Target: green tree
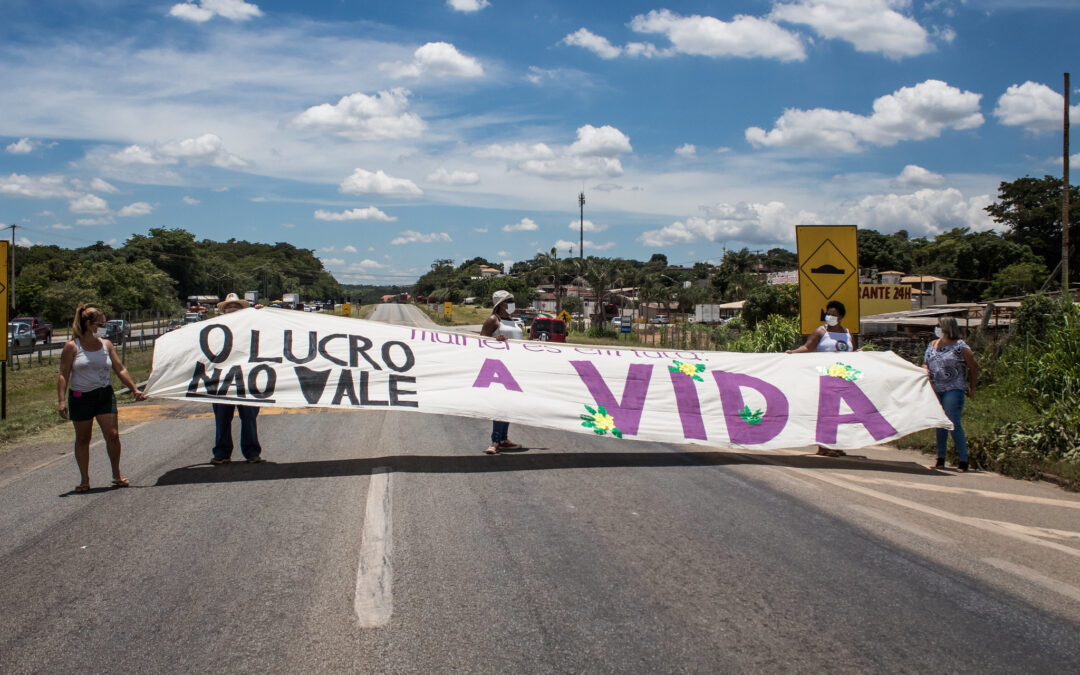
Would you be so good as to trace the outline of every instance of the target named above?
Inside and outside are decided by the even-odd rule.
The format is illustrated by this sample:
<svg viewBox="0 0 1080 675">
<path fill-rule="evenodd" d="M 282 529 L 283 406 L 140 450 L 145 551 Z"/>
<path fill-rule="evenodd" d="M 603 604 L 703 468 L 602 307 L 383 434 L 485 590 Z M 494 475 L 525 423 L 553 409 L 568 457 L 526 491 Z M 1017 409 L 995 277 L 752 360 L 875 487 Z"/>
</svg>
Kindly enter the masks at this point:
<svg viewBox="0 0 1080 675">
<path fill-rule="evenodd" d="M 763 284 L 752 289 L 747 296 L 742 309 L 741 316 L 744 323 L 748 328 L 752 329 L 761 321 L 770 316 L 776 315 L 780 317 L 790 318 L 799 316 L 799 297 L 797 284 Z"/>
<path fill-rule="evenodd" d="M 885 235 L 870 229 L 858 229 L 857 234 L 857 245 L 859 266 L 864 269 L 875 269 L 879 271 L 894 271 L 909 272 L 914 268 L 914 252 L 916 248 L 916 244 L 908 239 L 907 231 L 901 230 L 891 235 Z"/>
<path fill-rule="evenodd" d="M 1006 225 L 1009 229 L 1006 235 L 1010 241 L 1027 246 L 1050 270 L 1061 261 L 1062 219 L 1062 178 L 1046 175 L 1041 179 L 1026 176 L 1010 182 L 999 183 L 998 201 L 984 208 L 996 222 Z M 1080 234 L 1080 187 L 1070 185 L 1070 242 L 1076 242 Z M 1070 259 L 1071 270 L 1077 265 L 1077 248 L 1074 244 Z"/>
<path fill-rule="evenodd" d="M 915 257 L 918 272 L 932 274 L 949 279 L 945 289 L 950 302 L 964 302 L 977 301 L 983 297 L 991 280 L 1001 270 L 1016 263 L 1036 263 L 1040 261 L 1026 245 L 1017 243 L 993 232 L 971 232 L 966 228 L 955 228 L 941 234 L 918 250 Z"/>
</svg>

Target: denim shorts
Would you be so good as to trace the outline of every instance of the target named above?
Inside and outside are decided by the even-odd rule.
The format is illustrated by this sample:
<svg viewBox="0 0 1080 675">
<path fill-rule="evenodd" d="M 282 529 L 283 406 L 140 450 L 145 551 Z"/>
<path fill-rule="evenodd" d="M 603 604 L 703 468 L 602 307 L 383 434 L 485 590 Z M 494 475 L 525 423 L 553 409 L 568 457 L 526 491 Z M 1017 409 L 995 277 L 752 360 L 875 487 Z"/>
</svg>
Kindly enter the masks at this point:
<svg viewBox="0 0 1080 675">
<path fill-rule="evenodd" d="M 75 422 L 92 420 L 99 415 L 117 414 L 117 404 L 113 388 L 111 385 L 86 392 L 80 392 L 73 390 L 69 390 L 67 398 L 69 420 Z"/>
</svg>

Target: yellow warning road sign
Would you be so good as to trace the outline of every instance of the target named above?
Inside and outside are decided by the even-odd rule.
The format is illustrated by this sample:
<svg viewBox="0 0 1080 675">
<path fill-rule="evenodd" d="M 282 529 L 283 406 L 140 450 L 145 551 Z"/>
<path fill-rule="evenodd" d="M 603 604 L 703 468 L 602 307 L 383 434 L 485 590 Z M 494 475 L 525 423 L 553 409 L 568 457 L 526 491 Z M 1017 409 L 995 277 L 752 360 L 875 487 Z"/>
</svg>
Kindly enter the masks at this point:
<svg viewBox="0 0 1080 675">
<path fill-rule="evenodd" d="M 859 303 L 857 233 L 855 225 L 837 225 L 821 226 L 801 225 L 796 227 L 796 233 L 799 262 L 799 277 L 801 332 L 808 335 L 824 323 L 824 318 L 827 302 L 839 300 L 845 307 L 845 320 L 842 325 L 856 335 L 859 331 Z"/>
<path fill-rule="evenodd" d="M 573 320 L 569 312 L 565 310 L 563 310 L 558 314 L 557 318 L 561 320 L 565 323 L 568 324 Z"/>
<path fill-rule="evenodd" d="M 444 302 L 443 313 L 446 318 L 452 318 L 453 310 L 453 306 L 452 302 Z"/>
</svg>

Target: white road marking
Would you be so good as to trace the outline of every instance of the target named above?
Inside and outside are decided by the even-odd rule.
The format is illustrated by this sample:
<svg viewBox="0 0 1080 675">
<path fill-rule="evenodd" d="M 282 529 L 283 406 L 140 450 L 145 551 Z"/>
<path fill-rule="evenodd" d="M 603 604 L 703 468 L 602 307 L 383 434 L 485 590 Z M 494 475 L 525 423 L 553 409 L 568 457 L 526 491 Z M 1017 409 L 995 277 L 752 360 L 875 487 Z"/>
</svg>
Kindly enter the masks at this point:
<svg viewBox="0 0 1080 675">
<path fill-rule="evenodd" d="M 911 523 L 901 518 L 897 518 L 873 508 L 859 505 L 852 505 L 848 508 L 893 527 L 940 544 L 946 545 L 952 543 L 952 540 Z"/>
<path fill-rule="evenodd" d="M 959 515 L 910 500 L 884 493 L 854 484 L 850 481 L 813 470 L 802 470 L 801 474 L 845 489 L 929 515 L 994 533 L 1031 544 L 1061 552 L 1071 556 L 1080 558 L 1080 549 L 1041 539 L 1035 528 L 1028 528 L 1018 525 L 1008 529 L 993 521 Z M 769 464 L 780 465 L 780 461 L 763 454 L 758 457 Z"/>
<path fill-rule="evenodd" d="M 1068 508 L 1080 509 L 1080 501 L 1046 498 L 995 492 L 962 487 L 938 485 L 893 480 L 881 478 L 871 478 L 838 472 L 834 474 L 852 481 L 866 484 L 893 485 L 899 487 L 952 494 L 963 494 L 1026 503 Z"/>
<path fill-rule="evenodd" d="M 369 482 L 368 494 L 361 537 L 361 545 L 355 593 L 354 607 L 360 627 L 373 628 L 388 625 L 392 612 L 392 532 L 390 474 L 388 467 L 374 467 Z"/>
<path fill-rule="evenodd" d="M 1002 570 L 1013 574 L 1070 598 L 1080 603 L 1080 589 L 1042 574 L 1035 570 L 1022 565 L 995 558 L 984 558 L 983 562 Z"/>
<path fill-rule="evenodd" d="M 35 471 L 52 465 L 60 461 L 73 455 L 73 451 L 69 453 L 66 452 L 46 461 L 33 466 L 20 473 L 0 482 L 0 489 L 9 484 L 29 475 Z M 122 436 L 131 432 L 148 423 L 142 422 L 120 432 Z M 92 451 L 100 447 L 105 443 L 103 438 L 94 442 L 89 446 L 89 450 Z"/>
</svg>

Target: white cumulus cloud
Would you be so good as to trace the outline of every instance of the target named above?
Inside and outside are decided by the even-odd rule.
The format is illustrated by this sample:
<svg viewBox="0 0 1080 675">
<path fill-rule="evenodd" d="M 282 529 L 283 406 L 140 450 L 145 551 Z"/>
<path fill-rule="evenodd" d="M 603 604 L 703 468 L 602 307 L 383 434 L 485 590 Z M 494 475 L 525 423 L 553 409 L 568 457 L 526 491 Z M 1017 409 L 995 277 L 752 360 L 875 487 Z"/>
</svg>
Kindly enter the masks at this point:
<svg viewBox="0 0 1080 675">
<path fill-rule="evenodd" d="M 695 145 L 686 143 L 674 149 L 675 154 L 685 158 L 692 158 L 696 156 L 697 149 Z"/>
<path fill-rule="evenodd" d="M 584 240 L 584 247 L 586 251 L 601 250 L 607 250 L 615 246 L 615 242 L 596 243 L 589 240 Z M 576 249 L 579 244 L 579 241 L 557 240 L 554 245 L 557 250 L 570 250 L 572 247 Z"/>
<path fill-rule="evenodd" d="M 449 171 L 445 168 L 441 167 L 427 175 L 427 181 L 450 186 L 460 186 L 475 185 L 480 182 L 480 177 L 478 173 L 469 171 L 459 170 Z"/>
<path fill-rule="evenodd" d="M 92 194 L 85 194 L 72 199 L 69 203 L 69 209 L 72 213 L 89 214 L 105 214 L 109 212 L 108 204 L 104 199 Z"/>
<path fill-rule="evenodd" d="M 729 23 L 710 16 L 682 16 L 665 9 L 651 11 L 647 14 L 635 16 L 629 25 L 635 32 L 662 34 L 672 42 L 671 52 L 685 54 L 715 57 L 772 58 L 782 61 L 800 61 L 806 58 L 804 46 L 799 36 L 782 28 L 772 21 L 746 15 L 737 15 Z"/>
<path fill-rule="evenodd" d="M 68 186 L 63 177 L 58 175 L 50 175 L 35 177 L 19 174 L 11 174 L 6 177 L 0 177 L 0 195 L 11 197 L 36 198 L 75 198 L 80 194 Z"/>
<path fill-rule="evenodd" d="M 373 172 L 358 168 L 341 183 L 339 189 L 341 193 L 353 194 L 411 195 L 418 196 L 423 194 L 422 190 L 409 179 L 392 177 L 381 170 Z"/>
<path fill-rule="evenodd" d="M 853 45 L 857 51 L 879 53 L 893 59 L 925 54 L 933 49 L 926 30 L 915 20 L 900 13 L 894 9 L 910 6 L 910 0 L 796 0 L 792 2 L 777 4 L 770 15 L 770 19 L 809 26 L 821 37 L 846 41 Z"/>
<path fill-rule="evenodd" d="M 581 47 L 590 51 L 605 59 L 613 59 L 621 55 L 624 51 L 620 47 L 613 45 L 607 38 L 593 33 L 583 27 L 573 33 L 567 35 L 563 38 L 562 43 L 573 46 Z"/>
<path fill-rule="evenodd" d="M 425 234 L 410 230 L 399 232 L 399 236 L 391 240 L 390 244 L 397 245 L 417 243 L 452 242 L 451 237 L 445 232 Z"/>
<path fill-rule="evenodd" d="M 373 96 L 362 93 L 355 93 L 341 98 L 336 105 L 325 103 L 309 108 L 293 119 L 293 123 L 296 127 L 341 135 L 358 140 L 380 140 L 418 137 L 426 127 L 425 122 L 415 113 L 407 112 L 410 91 L 401 87 L 379 92 Z"/>
<path fill-rule="evenodd" d="M 956 188 L 934 189 L 926 188 L 907 194 L 883 194 L 866 196 L 844 214 L 842 222 L 854 222 L 864 227 L 888 233 L 903 229 L 915 236 L 927 236 L 931 237 L 953 228 L 966 227 L 976 231 L 990 230 L 999 227 L 983 209 L 994 201 L 988 194 L 967 198 Z"/>
<path fill-rule="evenodd" d="M 600 127 L 585 125 L 577 129 L 577 140 L 569 146 L 553 148 L 544 143 L 527 144 L 519 143 L 505 145 L 493 144 L 476 151 L 474 155 L 478 157 L 505 160 L 508 169 L 515 169 L 531 175 L 554 180 L 600 178 L 610 178 L 622 175 L 623 169 L 618 154 L 633 151 L 628 137 L 616 128 L 608 125 Z"/>
<path fill-rule="evenodd" d="M 1044 84 L 1027 81 L 1023 84 L 1010 86 L 999 99 L 993 113 L 1001 124 L 1011 126 L 1021 126 L 1031 132 L 1055 131 L 1062 128 L 1064 113 L 1064 99 L 1062 95 Z M 1070 106 L 1070 120 L 1075 117 L 1080 118 L 1080 104 Z"/>
<path fill-rule="evenodd" d="M 460 12 L 469 13 L 478 11 L 486 7 L 490 6 L 489 0 L 447 0 L 447 6 L 456 11 Z"/>
<path fill-rule="evenodd" d="M 939 187 L 945 183 L 945 177 L 916 165 L 910 164 L 905 166 L 902 171 L 896 179 L 896 183 L 902 187 L 911 188 Z"/>
<path fill-rule="evenodd" d="M 328 211 L 320 209 L 314 212 L 314 217 L 319 220 L 328 221 L 371 220 L 390 222 L 396 221 L 397 217 L 392 217 L 374 206 L 364 208 L 355 208 L 338 213 Z"/>
<path fill-rule="evenodd" d="M 195 164 L 205 164 L 225 168 L 233 168 L 247 166 L 246 161 L 227 151 L 221 138 L 213 133 L 207 133 L 200 136 L 148 147 L 134 144 L 110 155 L 110 159 L 122 165 L 146 165 L 155 166 L 176 164 L 181 160 Z"/>
<path fill-rule="evenodd" d="M 345 245 L 347 246 L 343 247 L 343 252 L 349 253 L 353 253 L 354 254 L 358 252 L 357 248 L 355 246 L 349 245 Z"/>
<path fill-rule="evenodd" d="M 172 6 L 168 14 L 176 18 L 197 23 L 203 23 L 217 16 L 236 21 L 245 21 L 252 18 L 261 16 L 262 12 L 257 5 L 240 0 L 189 0 L 191 1 L 176 4 Z"/>
<path fill-rule="evenodd" d="M 191 205 L 196 205 L 200 203 L 200 200 L 197 199 L 190 196 L 184 196 L 182 199 L 186 204 Z"/>
<path fill-rule="evenodd" d="M 586 218 L 584 221 L 580 220 L 574 220 L 569 223 L 568 229 L 575 231 L 594 232 L 600 232 L 605 230 L 609 227 L 605 224 L 596 224 Z"/>
<path fill-rule="evenodd" d="M 5 151 L 11 154 L 28 154 L 36 147 L 37 143 L 28 138 L 22 138 L 6 146 Z"/>
<path fill-rule="evenodd" d="M 866 145 L 890 146 L 902 141 L 937 137 L 946 129 L 971 129 L 979 126 L 985 121 L 979 110 L 981 95 L 953 87 L 941 81 L 932 79 L 875 99 L 872 115 L 866 116 L 850 112 L 819 108 L 810 110 L 787 109 L 769 132 L 757 127 L 749 127 L 745 133 L 746 139 L 757 147 L 792 147 L 843 152 L 859 152 Z"/>
<path fill-rule="evenodd" d="M 419 47 L 414 53 L 412 63 L 382 63 L 379 67 L 394 77 L 474 78 L 483 76 L 483 68 L 477 59 L 461 54 L 454 45 L 446 42 L 432 42 Z"/>
<path fill-rule="evenodd" d="M 577 130 L 577 139 L 568 149 L 569 154 L 580 156 L 615 157 L 623 153 L 631 152 L 632 148 L 628 137 L 619 130 L 609 125 L 605 125 L 598 128 L 591 125 L 584 125 Z"/>
<path fill-rule="evenodd" d="M 501 229 L 505 232 L 534 231 L 540 228 L 534 221 L 529 218 L 525 217 L 519 223 L 504 225 Z"/>
<path fill-rule="evenodd" d="M 657 247 L 690 243 L 701 240 L 716 242 L 735 240 L 751 243 L 791 242 L 794 238 L 794 224 L 816 222 L 817 218 L 814 214 L 794 211 L 782 202 L 774 201 L 766 203 L 724 203 L 703 209 L 704 215 L 691 217 L 681 221 L 677 221 L 663 228 L 644 232 L 638 239 L 643 245 Z"/>
<path fill-rule="evenodd" d="M 153 211 L 154 207 L 148 203 L 144 202 L 135 202 L 120 209 L 117 215 L 120 217 L 134 217 L 148 215 Z"/>
</svg>

